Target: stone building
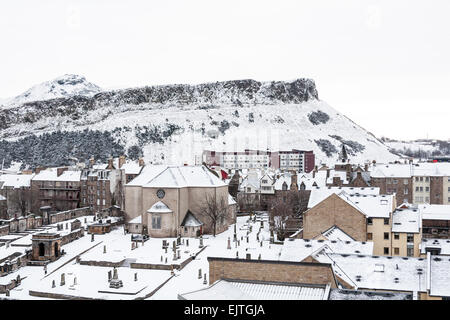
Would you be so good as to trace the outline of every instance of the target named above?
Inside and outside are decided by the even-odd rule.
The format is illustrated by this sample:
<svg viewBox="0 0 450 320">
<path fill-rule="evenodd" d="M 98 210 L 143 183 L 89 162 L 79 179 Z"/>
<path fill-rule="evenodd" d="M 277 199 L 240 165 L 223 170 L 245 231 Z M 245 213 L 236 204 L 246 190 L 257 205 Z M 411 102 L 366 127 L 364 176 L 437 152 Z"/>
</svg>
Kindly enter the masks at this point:
<svg viewBox="0 0 450 320">
<path fill-rule="evenodd" d="M 144 232 L 153 237 L 175 237 L 181 234 L 182 229 L 181 225 L 186 215 L 190 211 L 201 224 L 201 233 L 213 233 L 213 220 L 210 216 L 206 215 L 204 210 L 209 199 L 211 203 L 215 203 L 220 212 L 220 219 L 216 219 L 216 232 L 220 233 L 226 229 L 230 223 L 234 223 L 235 219 L 234 204 L 229 203 L 228 185 L 223 182 L 204 166 L 185 166 L 181 167 L 163 166 L 145 166 L 140 175 L 125 186 L 125 210 L 126 220 L 129 221 L 141 215 Z"/>
<path fill-rule="evenodd" d="M 7 208 L 7 212 L 5 216 L 5 220 L 15 215 L 25 215 L 31 211 L 31 180 L 34 176 L 34 174 L 4 174 L 0 176 L 0 195 L 4 196 L 7 200 L 6 204 Z"/>
<path fill-rule="evenodd" d="M 393 214 L 396 208 L 396 203 L 393 195 L 383 195 L 349 194 L 343 191 L 339 193 L 333 193 L 310 208 L 303 215 L 303 238 L 308 239 L 313 239 L 332 227 L 336 226 L 356 241 L 374 241 L 374 254 L 381 255 L 392 255 L 393 248 L 392 235 L 392 222 Z M 418 247 L 413 249 L 417 253 Z"/>
<path fill-rule="evenodd" d="M 80 181 L 81 171 L 75 170 L 71 170 L 67 167 L 63 167 L 59 168 L 52 168 L 39 171 L 31 180 L 32 212 L 38 214 L 41 207 L 50 207 L 52 211 L 64 211 L 74 209 L 79 207 L 80 195 Z"/>
<path fill-rule="evenodd" d="M 40 233 L 32 235 L 32 261 L 53 261 L 59 258 L 61 254 L 61 236 L 57 233 Z"/>
</svg>

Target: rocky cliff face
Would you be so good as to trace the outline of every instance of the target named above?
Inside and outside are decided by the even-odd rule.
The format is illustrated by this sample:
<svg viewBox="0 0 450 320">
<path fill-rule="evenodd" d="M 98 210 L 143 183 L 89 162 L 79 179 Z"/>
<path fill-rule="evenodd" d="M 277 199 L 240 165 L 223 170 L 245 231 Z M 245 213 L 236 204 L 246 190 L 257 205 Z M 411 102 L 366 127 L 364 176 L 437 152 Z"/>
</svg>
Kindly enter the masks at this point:
<svg viewBox="0 0 450 320">
<path fill-rule="evenodd" d="M 334 162 L 341 145 L 345 143 L 356 161 L 374 160 L 386 162 L 395 158 L 382 142 L 319 99 L 314 81 L 310 79 L 299 79 L 289 82 L 276 81 L 260 82 L 253 80 L 242 80 L 218 82 L 194 85 L 165 85 L 100 92 L 90 96 L 74 95 L 48 100 L 28 102 L 0 110 L 0 139 L 7 139 L 9 144 L 4 143 L 3 152 L 9 154 L 11 161 L 15 160 L 14 151 L 19 146 L 10 143 L 36 134 L 35 138 L 21 141 L 28 141 L 35 154 L 43 152 L 31 146 L 46 138 L 42 145 L 43 150 L 49 150 L 44 144 L 49 144 L 52 137 L 59 137 L 58 144 L 67 136 L 73 139 L 89 139 L 99 134 L 94 132 L 81 135 L 42 135 L 60 131 L 77 132 L 96 130 L 106 133 L 111 149 L 102 152 L 103 156 L 122 150 L 136 154 L 142 153 L 150 161 L 162 163 L 194 163 L 205 149 L 229 151 L 241 150 L 245 148 L 283 150 L 295 148 L 315 151 L 318 162 Z M 66 156 L 58 158 L 59 164 L 73 151 L 84 147 L 81 141 L 64 148 Z M 96 146 L 90 140 L 84 145 Z M 109 140 L 114 138 L 119 147 Z"/>
<path fill-rule="evenodd" d="M 33 124 L 43 118 L 55 116 L 66 116 L 76 121 L 87 112 L 106 107 L 118 108 L 124 105 L 138 105 L 149 104 L 160 108 L 169 105 L 195 105 L 207 108 L 219 104 L 235 105 L 252 104 L 300 103 L 319 98 L 314 81 L 309 79 L 299 79 L 292 82 L 268 82 L 264 83 L 252 80 L 241 80 L 220 82 L 195 85 L 173 85 L 157 86 L 129 89 L 99 93 L 92 96 L 74 95 L 67 97 L 23 103 L 11 108 L 0 110 L 0 129 L 6 129 L 19 124 Z M 62 85 L 71 86 L 79 83 L 80 78 L 72 79 L 63 79 Z"/>
</svg>

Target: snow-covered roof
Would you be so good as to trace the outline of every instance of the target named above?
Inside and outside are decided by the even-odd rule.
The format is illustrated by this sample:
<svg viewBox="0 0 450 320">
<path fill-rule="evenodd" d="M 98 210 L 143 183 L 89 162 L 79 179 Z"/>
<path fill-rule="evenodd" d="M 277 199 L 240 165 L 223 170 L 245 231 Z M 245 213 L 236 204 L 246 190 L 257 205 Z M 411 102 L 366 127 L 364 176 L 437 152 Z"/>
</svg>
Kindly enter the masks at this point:
<svg viewBox="0 0 450 320">
<path fill-rule="evenodd" d="M 344 191 L 349 195 L 357 194 L 364 195 L 380 195 L 380 188 L 376 187 L 360 187 L 362 188 L 354 187 L 316 187 L 311 189 L 310 197 L 308 204 L 308 208 L 311 208 L 321 202 L 332 194 L 338 194 Z"/>
<path fill-rule="evenodd" d="M 424 220 L 450 220 L 450 205 L 446 205 L 424 204 L 420 204 L 419 203 L 418 208 L 422 216 L 423 221 Z"/>
<path fill-rule="evenodd" d="M 25 187 L 30 187 L 31 183 L 31 179 L 36 175 L 34 174 L 3 174 L 5 175 L 0 175 L 0 186 L 2 189 L 8 187 L 18 188 Z"/>
<path fill-rule="evenodd" d="M 123 170 L 124 170 L 125 174 L 136 174 L 136 175 L 140 173 L 143 167 L 139 165 L 139 162 L 135 161 L 126 161 L 128 162 L 124 163 L 120 169 Z"/>
<path fill-rule="evenodd" d="M 67 170 L 63 172 L 59 177 L 57 174 L 57 168 L 48 168 L 50 169 L 43 170 L 41 171 L 32 178 L 33 181 L 80 181 L 81 175 L 81 171 Z"/>
<path fill-rule="evenodd" d="M 195 217 L 195 215 L 189 210 L 188 210 L 181 224 L 182 227 L 198 227 L 203 225 L 203 223 Z"/>
<path fill-rule="evenodd" d="M 378 256 L 349 254 L 327 253 L 319 253 L 313 257 L 319 261 L 325 263 L 332 263 L 334 272 L 345 281 L 359 288 L 382 290 L 405 291 L 409 292 L 418 291 L 422 292 L 426 291 L 427 265 L 427 260 L 424 258 L 385 256 Z"/>
<path fill-rule="evenodd" d="M 439 163 L 418 163 L 413 165 L 413 176 L 450 176 L 450 163 L 446 162 L 441 162 Z"/>
<path fill-rule="evenodd" d="M 410 293 L 398 292 L 382 292 L 376 291 L 354 290 L 339 289 L 331 289 L 330 292 L 329 300 L 412 300 L 414 296 Z"/>
<path fill-rule="evenodd" d="M 152 179 L 142 186 L 144 187 L 165 188 L 199 187 L 214 187 L 227 186 L 224 182 L 216 176 L 204 166 L 170 166 L 161 172 Z"/>
<path fill-rule="evenodd" d="M 173 211 L 165 204 L 161 201 L 157 201 L 150 209 L 147 210 L 148 213 L 172 213 Z"/>
<path fill-rule="evenodd" d="M 430 256 L 430 267 L 431 271 L 430 282 L 430 296 L 439 296 L 450 297 L 450 260 L 448 256 Z"/>
<path fill-rule="evenodd" d="M 440 249 L 440 255 L 450 255 L 450 239 L 441 239 L 431 238 L 427 238 L 422 240 L 420 247 L 421 251 L 421 254 L 426 254 L 426 250 L 427 248 Z"/>
<path fill-rule="evenodd" d="M 343 184 L 348 184 L 347 176 L 347 172 L 345 171 L 330 170 L 330 174 L 326 181 L 327 184 L 329 184 L 333 183 L 333 178 L 335 177 L 339 177 L 342 182 L 343 180 Z"/>
<path fill-rule="evenodd" d="M 356 241 L 346 233 L 336 226 L 334 226 L 329 229 L 323 232 L 322 231 L 322 236 L 331 241 L 331 240 L 350 241 Z"/>
<path fill-rule="evenodd" d="M 298 174 L 297 177 L 297 185 L 300 190 L 300 186 L 303 182 L 305 185 L 305 189 L 308 190 L 315 188 L 314 183 L 315 183 L 317 187 L 324 186 L 325 186 L 325 181 L 321 182 L 322 180 L 318 178 L 313 178 L 307 175 L 303 174 Z M 290 190 L 291 180 L 291 174 L 292 173 L 288 172 L 287 173 L 283 173 L 278 179 L 277 178 L 273 185 L 275 190 L 282 190 L 283 183 L 287 183 L 287 190 Z"/>
<path fill-rule="evenodd" d="M 371 173 L 371 177 L 376 178 L 384 178 L 388 177 L 397 178 L 410 178 L 413 174 L 413 166 L 409 164 L 380 164 L 373 167 Z"/>
<path fill-rule="evenodd" d="M 188 300 L 327 300 L 329 293 L 329 286 L 311 286 L 296 284 L 270 283 L 251 281 L 226 280 L 220 279 L 207 288 L 183 294 L 181 294 L 181 297 Z"/>
<path fill-rule="evenodd" d="M 228 205 L 232 205 L 237 203 L 236 202 L 233 197 L 229 194 L 228 195 Z"/>
<path fill-rule="evenodd" d="M 142 222 L 142 216 L 140 215 L 136 217 L 129 221 L 129 223 L 136 224 L 141 224 Z"/>
<path fill-rule="evenodd" d="M 284 241 L 279 258 L 280 261 L 288 261 L 299 262 L 319 251 L 324 249 L 328 252 L 332 252 L 346 254 L 350 254 L 354 253 L 359 254 L 366 254 L 371 255 L 373 252 L 373 242 L 346 241 L 336 240 L 329 241 L 325 240 L 292 239 Z"/>
<path fill-rule="evenodd" d="M 420 213 L 416 210 L 398 208 L 394 212 L 392 216 L 392 232 L 399 233 L 419 233 L 420 229 L 422 225 L 421 220 Z"/>
<path fill-rule="evenodd" d="M 349 195 L 344 192 L 340 192 L 339 196 L 358 209 L 368 217 L 375 218 L 389 218 L 391 213 L 393 212 L 394 195 L 367 195 L 355 194 Z"/>
<path fill-rule="evenodd" d="M 155 177 L 168 168 L 166 165 L 147 165 L 145 166 L 144 166 L 140 174 L 126 185 L 129 186 L 141 186 L 145 185 L 154 179 Z"/>
</svg>

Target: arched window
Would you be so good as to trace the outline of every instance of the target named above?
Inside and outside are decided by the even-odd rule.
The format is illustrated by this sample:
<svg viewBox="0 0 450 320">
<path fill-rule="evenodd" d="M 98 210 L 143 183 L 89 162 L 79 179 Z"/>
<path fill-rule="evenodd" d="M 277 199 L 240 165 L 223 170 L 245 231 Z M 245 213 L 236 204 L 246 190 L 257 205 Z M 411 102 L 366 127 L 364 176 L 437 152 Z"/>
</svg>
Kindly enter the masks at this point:
<svg viewBox="0 0 450 320">
<path fill-rule="evenodd" d="M 59 247 L 57 241 L 54 245 L 54 253 L 55 257 L 58 257 L 59 255 Z"/>
<path fill-rule="evenodd" d="M 44 256 L 45 254 L 45 247 L 44 243 L 39 243 L 38 248 L 39 246 L 39 256 Z"/>
</svg>

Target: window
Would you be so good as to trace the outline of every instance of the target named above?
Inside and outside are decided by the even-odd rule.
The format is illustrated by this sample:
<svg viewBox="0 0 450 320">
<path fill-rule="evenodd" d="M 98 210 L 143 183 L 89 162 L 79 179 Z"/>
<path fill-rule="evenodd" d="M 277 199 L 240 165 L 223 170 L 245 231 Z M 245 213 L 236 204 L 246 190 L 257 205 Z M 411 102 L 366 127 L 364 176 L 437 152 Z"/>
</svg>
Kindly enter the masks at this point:
<svg viewBox="0 0 450 320">
<path fill-rule="evenodd" d="M 419 187 L 416 187 L 416 192 L 420 191 L 419 190 Z"/>
<path fill-rule="evenodd" d="M 395 240 L 399 240 L 399 233 L 394 233 L 394 238 Z"/>
<path fill-rule="evenodd" d="M 412 234 L 408 233 L 407 236 L 407 242 L 413 242 L 414 238 L 414 234 Z"/>
<path fill-rule="evenodd" d="M 398 182 L 398 180 L 397 179 L 393 179 L 393 184 L 397 184 Z"/>
<path fill-rule="evenodd" d="M 367 233 L 367 240 L 372 240 L 372 233 Z"/>
<path fill-rule="evenodd" d="M 389 248 L 388 247 L 384 247 L 384 254 L 387 255 L 389 254 Z"/>
<path fill-rule="evenodd" d="M 161 229 L 161 216 L 157 215 L 153 215 L 155 216 L 152 216 L 152 229 Z"/>
<path fill-rule="evenodd" d="M 404 194 L 408 194 L 409 191 L 408 188 L 405 188 L 404 190 Z"/>
<path fill-rule="evenodd" d="M 389 233 L 385 232 L 384 235 L 384 240 L 389 240 Z"/>
<path fill-rule="evenodd" d="M 423 182 L 423 177 L 420 177 L 420 181 Z"/>
<path fill-rule="evenodd" d="M 367 224 L 370 225 L 374 224 L 373 223 L 372 218 L 368 218 L 367 220 Z"/>
<path fill-rule="evenodd" d="M 414 248 L 412 247 L 408 247 L 407 250 L 407 256 L 414 256 Z"/>
<path fill-rule="evenodd" d="M 389 218 L 384 218 L 384 225 L 389 225 Z"/>
<path fill-rule="evenodd" d="M 427 182 L 429 182 L 429 177 L 426 177 L 425 180 Z"/>
<path fill-rule="evenodd" d="M 404 179 L 404 185 L 408 185 L 409 183 L 408 179 Z"/>
<path fill-rule="evenodd" d="M 399 248 L 397 247 L 394 248 L 394 253 L 395 255 L 399 255 Z"/>
</svg>

